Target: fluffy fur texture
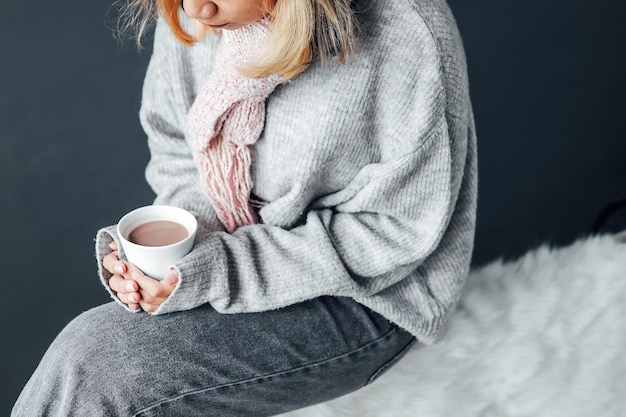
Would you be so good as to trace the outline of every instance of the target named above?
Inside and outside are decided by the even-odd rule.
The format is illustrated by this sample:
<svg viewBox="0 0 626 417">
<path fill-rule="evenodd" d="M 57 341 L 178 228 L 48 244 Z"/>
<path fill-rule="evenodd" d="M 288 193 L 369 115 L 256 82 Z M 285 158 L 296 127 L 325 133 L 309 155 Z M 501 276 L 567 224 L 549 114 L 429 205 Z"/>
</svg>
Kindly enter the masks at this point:
<svg viewBox="0 0 626 417">
<path fill-rule="evenodd" d="M 439 344 L 427 347 L 417 345 L 393 368 L 372 384 L 357 392 L 329 402 L 285 415 L 292 417 L 356 416 L 361 417 L 497 417 L 529 416 L 536 417 L 626 417 L 626 324 L 626 233 L 617 237 L 605 236 L 583 239 L 565 248 L 554 249 L 544 246 L 530 252 L 517 261 L 505 263 L 498 261 L 471 272 L 457 311 L 451 322 L 447 338 Z"/>
</svg>

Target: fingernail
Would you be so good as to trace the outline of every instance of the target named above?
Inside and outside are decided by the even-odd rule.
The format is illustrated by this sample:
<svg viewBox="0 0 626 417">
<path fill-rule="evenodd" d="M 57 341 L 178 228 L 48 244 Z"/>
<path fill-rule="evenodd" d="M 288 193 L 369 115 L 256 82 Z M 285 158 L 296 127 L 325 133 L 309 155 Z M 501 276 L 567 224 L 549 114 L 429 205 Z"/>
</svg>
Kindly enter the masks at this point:
<svg viewBox="0 0 626 417">
<path fill-rule="evenodd" d="M 176 285 L 178 281 L 179 280 L 177 275 L 175 274 L 169 274 L 164 278 L 164 282 L 169 285 L 172 286 Z"/>
<path fill-rule="evenodd" d="M 125 265 L 122 263 L 116 263 L 114 266 L 114 271 L 117 273 L 121 274 L 125 272 Z"/>
<path fill-rule="evenodd" d="M 130 292 L 134 292 L 135 290 L 133 283 L 127 283 L 125 288 L 126 290 L 126 291 Z"/>
<path fill-rule="evenodd" d="M 137 302 L 136 295 L 134 294 L 129 294 L 127 298 L 129 302 Z"/>
</svg>

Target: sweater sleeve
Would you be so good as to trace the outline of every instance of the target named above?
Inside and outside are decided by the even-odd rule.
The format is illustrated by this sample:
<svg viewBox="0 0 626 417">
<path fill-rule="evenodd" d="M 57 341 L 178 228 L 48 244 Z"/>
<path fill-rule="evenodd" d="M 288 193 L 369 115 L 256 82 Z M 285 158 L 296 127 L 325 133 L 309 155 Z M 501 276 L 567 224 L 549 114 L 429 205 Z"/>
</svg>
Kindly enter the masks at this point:
<svg viewBox="0 0 626 417">
<path fill-rule="evenodd" d="M 109 271 L 104 268 L 103 263 L 103 258 L 111 251 L 108 245 L 112 242 L 116 242 L 119 249 L 119 259 L 125 259 L 124 251 L 116 231 L 116 227 L 114 225 L 110 226 L 104 227 L 97 231 L 95 247 L 96 257 L 96 261 L 98 265 L 98 271 L 101 282 L 113 300 L 128 311 L 135 312 L 138 310 L 133 310 L 128 307 L 127 304 L 123 304 L 109 285 L 109 281 L 112 275 Z"/>
<path fill-rule="evenodd" d="M 221 232 L 209 234 L 200 241 L 189 255 L 176 263 L 181 279 L 176 289 L 155 314 L 189 309 L 207 302 L 222 313 L 252 312 L 278 308 L 324 295 L 344 296 L 362 299 L 381 291 L 403 279 L 425 261 L 436 248 L 446 229 L 454 209 L 463 167 L 454 170 L 447 124 L 443 116 L 420 142 L 420 146 L 397 160 L 365 166 L 347 189 L 353 190 L 350 197 L 338 204 L 309 211 L 303 224 L 289 230 L 269 225 L 254 225 L 241 228 L 231 235 Z"/>
</svg>

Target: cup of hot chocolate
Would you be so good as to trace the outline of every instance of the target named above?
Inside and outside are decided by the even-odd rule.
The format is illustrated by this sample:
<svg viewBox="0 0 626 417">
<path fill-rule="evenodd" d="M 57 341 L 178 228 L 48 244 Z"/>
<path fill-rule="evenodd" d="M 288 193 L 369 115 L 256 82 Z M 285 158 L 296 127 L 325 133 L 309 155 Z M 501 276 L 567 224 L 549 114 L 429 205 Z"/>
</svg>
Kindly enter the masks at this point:
<svg viewBox="0 0 626 417">
<path fill-rule="evenodd" d="M 197 228 L 197 221 L 194 215 L 186 210 L 177 207 L 160 205 L 152 205 L 138 208 L 124 215 L 117 224 L 117 231 L 127 260 L 138 267 L 146 275 L 159 280 L 163 279 L 175 261 L 187 254 L 191 249 L 195 239 Z"/>
</svg>

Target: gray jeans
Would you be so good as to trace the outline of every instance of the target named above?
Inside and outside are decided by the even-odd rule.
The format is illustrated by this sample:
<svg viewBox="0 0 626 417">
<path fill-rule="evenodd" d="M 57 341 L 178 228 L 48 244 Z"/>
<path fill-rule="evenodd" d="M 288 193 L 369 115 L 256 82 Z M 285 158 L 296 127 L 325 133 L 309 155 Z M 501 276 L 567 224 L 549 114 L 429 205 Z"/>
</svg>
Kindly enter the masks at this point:
<svg viewBox="0 0 626 417">
<path fill-rule="evenodd" d="M 201 416 L 237 417 L 274 415 L 328 400 L 363 387 L 396 362 L 415 340 L 411 335 L 370 310 L 347 298 L 324 297 L 278 310 L 260 313 L 221 315 L 207 305 L 188 311 L 157 316 L 140 313 L 130 313 L 113 303 L 97 307 L 78 316 L 56 337 L 15 404 L 12 416 L 69 416 L 73 417 L 174 416 L 188 417 Z"/>
</svg>

